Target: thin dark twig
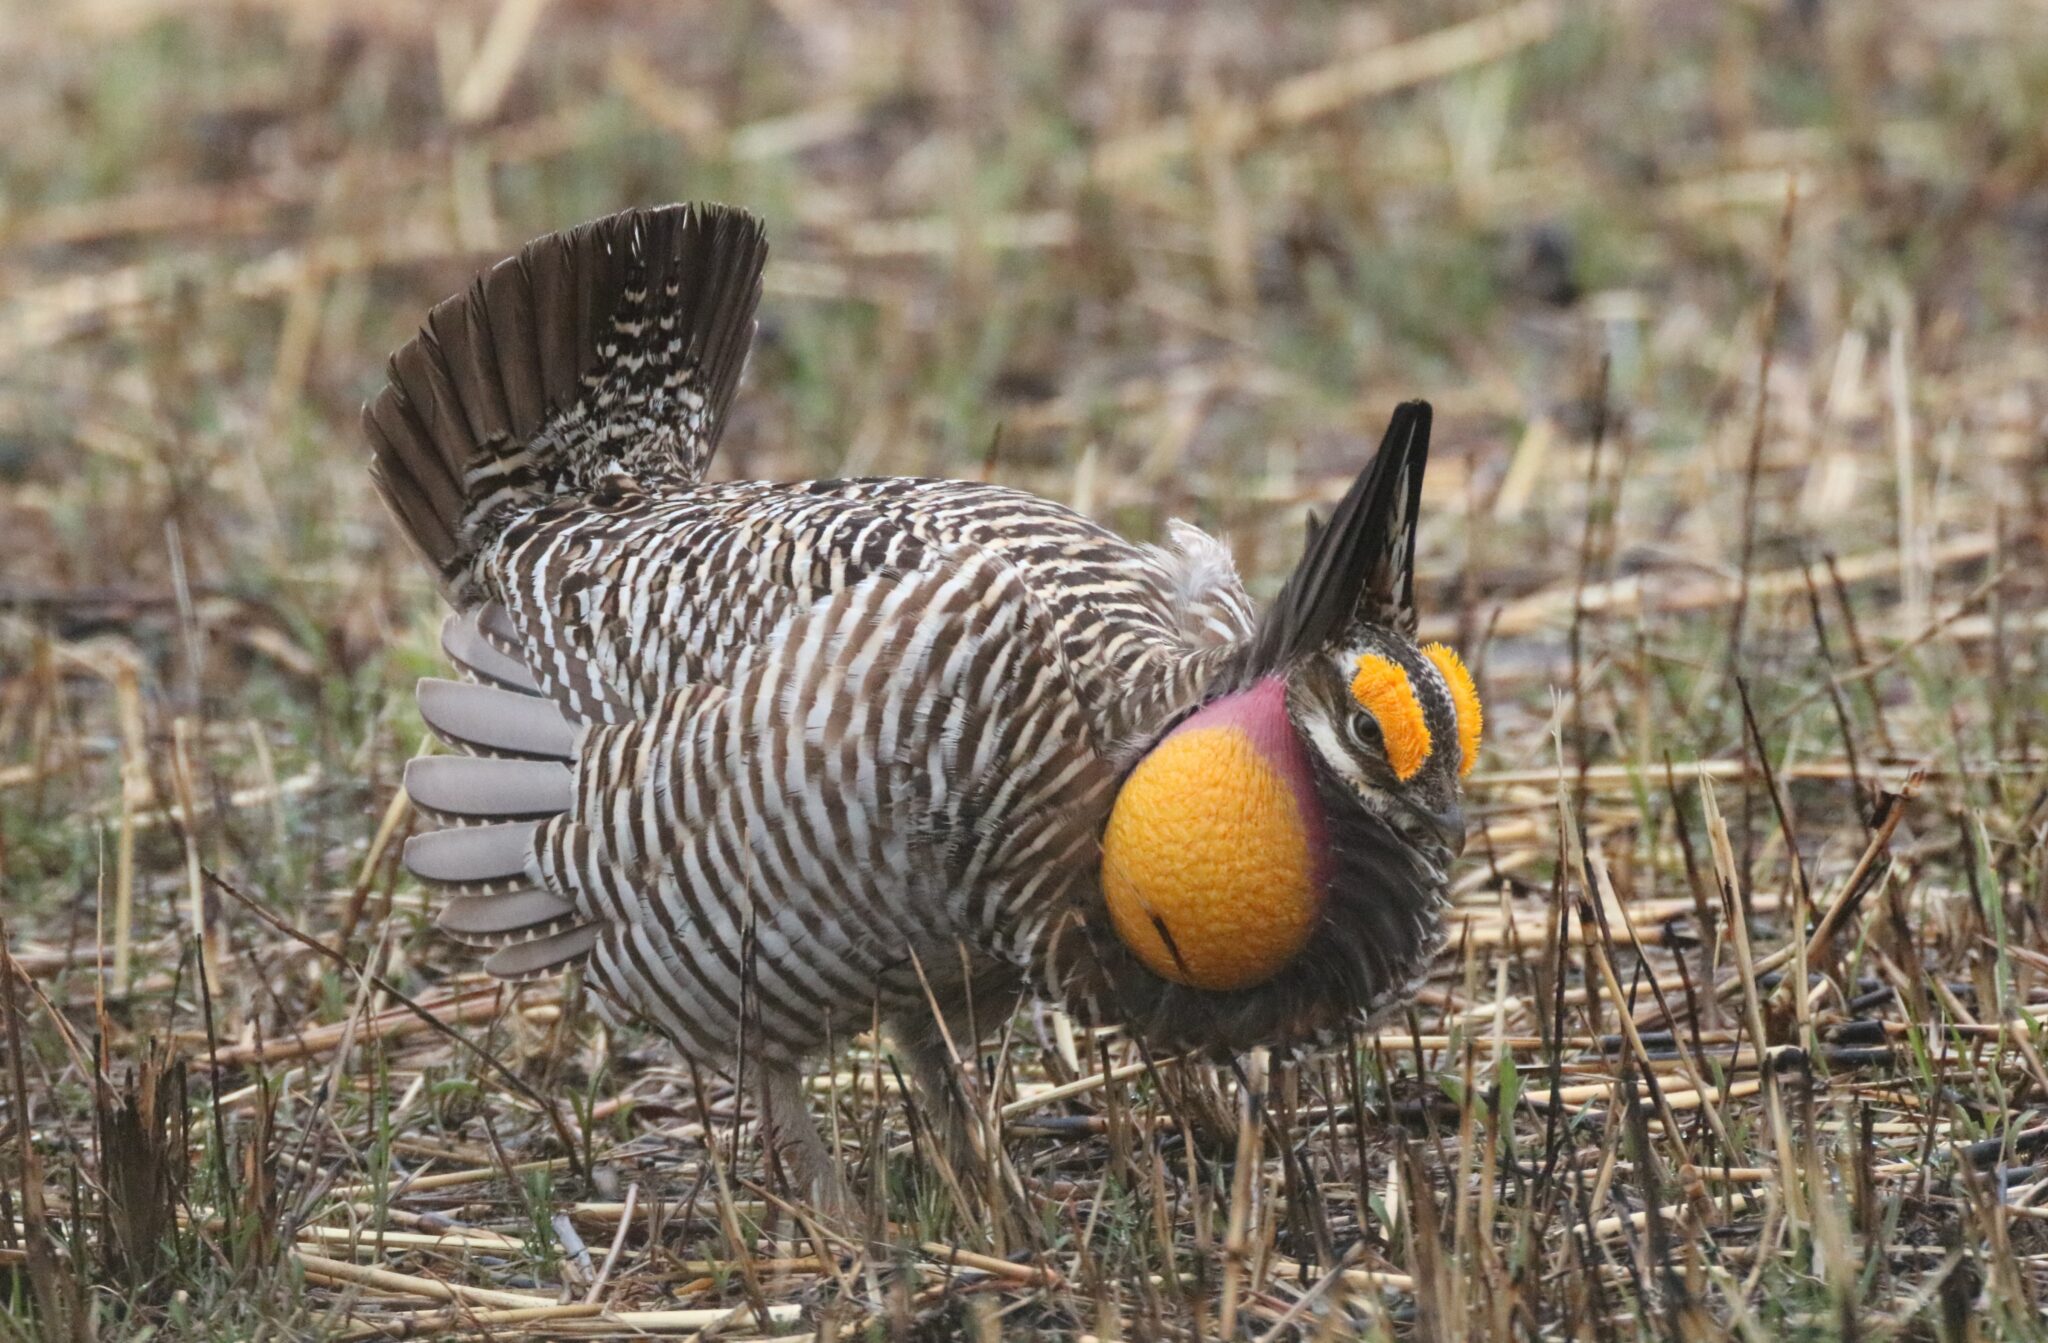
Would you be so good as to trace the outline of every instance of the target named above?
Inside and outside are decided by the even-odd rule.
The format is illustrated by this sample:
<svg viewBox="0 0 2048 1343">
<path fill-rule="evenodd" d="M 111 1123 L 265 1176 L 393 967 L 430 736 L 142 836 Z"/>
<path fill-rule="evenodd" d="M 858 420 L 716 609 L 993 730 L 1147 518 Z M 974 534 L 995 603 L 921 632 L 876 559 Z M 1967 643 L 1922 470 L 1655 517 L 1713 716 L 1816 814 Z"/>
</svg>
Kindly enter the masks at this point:
<svg viewBox="0 0 2048 1343">
<path fill-rule="evenodd" d="M 1589 451 L 1585 485 L 1586 509 L 1574 582 L 1571 626 L 1568 634 L 1571 677 L 1573 745 L 1578 773 L 1574 788 L 1574 810 L 1583 811 L 1587 800 L 1586 771 L 1591 763 L 1584 709 L 1586 691 L 1583 674 L 1583 631 L 1588 614 L 1584 600 L 1594 566 L 1599 525 L 1598 488 L 1601 458 L 1608 427 L 1610 358 L 1603 353 L 1599 366 L 1592 439 Z"/>
<path fill-rule="evenodd" d="M 1745 466 L 1739 586 L 1730 621 L 1728 648 L 1728 674 L 1732 677 L 1740 670 L 1756 541 L 1758 487 L 1767 423 L 1770 378 L 1775 356 L 1777 328 L 1786 284 L 1787 268 L 1798 198 L 1796 177 L 1788 183 L 1785 206 L 1782 212 L 1771 284 L 1763 318 L 1757 387 L 1748 453 Z"/>
<path fill-rule="evenodd" d="M 207 880 L 256 915 L 269 926 L 357 977 L 367 977 L 380 991 L 385 992 L 433 1030 L 459 1045 L 493 1070 L 512 1089 L 546 1115 L 574 1173 L 581 1179 L 588 1175 L 577 1146 L 554 1104 L 542 1097 L 505 1064 L 380 976 L 372 975 L 339 952 L 296 930 L 263 908 L 255 900 L 209 869 L 201 869 Z"/>
<path fill-rule="evenodd" d="M 1766 744 L 1754 713 L 1746 679 L 1738 677 L 1736 683 L 1741 707 L 1787 851 L 1792 872 L 1801 930 L 1806 928 L 1806 915 L 1811 899 L 1811 890 L 1786 800 L 1771 762 Z"/>
<path fill-rule="evenodd" d="M 1859 818 L 1864 816 L 1863 801 L 1867 796 L 1851 721 L 1832 653 L 1818 588 L 1815 584 L 1811 563 L 1801 568 L 1808 599 L 1809 610 L 1818 650 L 1828 682 L 1827 689 L 1838 724 L 1850 772 L 1850 785 Z M 1873 823 L 1865 817 L 1866 830 Z"/>
<path fill-rule="evenodd" d="M 209 1065 L 209 1108 L 214 1132 L 219 1183 L 219 1206 L 225 1210 L 234 1205 L 224 1120 L 220 1104 L 220 1067 L 218 1055 L 218 1040 L 202 935 L 191 942 L 200 994 Z"/>
<path fill-rule="evenodd" d="M 1862 637 L 1847 585 L 1840 572 L 1835 554 L 1826 550 L 1822 555 L 1842 618 L 1843 625 L 1855 667 L 1872 666 L 1873 660 Z M 1861 678 L 1860 682 L 1869 706 L 1881 750 L 1888 756 L 1897 754 L 1897 748 L 1891 735 L 1882 698 L 1873 678 Z"/>
</svg>

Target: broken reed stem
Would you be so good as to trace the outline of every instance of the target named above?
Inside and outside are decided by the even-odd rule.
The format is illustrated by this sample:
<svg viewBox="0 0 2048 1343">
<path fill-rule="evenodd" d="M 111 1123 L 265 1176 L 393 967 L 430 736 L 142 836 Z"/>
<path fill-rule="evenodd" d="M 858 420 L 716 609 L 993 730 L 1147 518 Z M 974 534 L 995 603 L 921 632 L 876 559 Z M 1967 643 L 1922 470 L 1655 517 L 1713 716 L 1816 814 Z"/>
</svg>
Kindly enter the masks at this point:
<svg viewBox="0 0 2048 1343">
<path fill-rule="evenodd" d="M 1219 1313 L 1219 1334 L 1224 1337 L 1234 1336 L 1244 1293 L 1249 1254 L 1247 1232 L 1253 1220 L 1253 1203 L 1261 1182 L 1254 1176 L 1259 1168 L 1264 1125 L 1262 1115 L 1268 1067 L 1267 1051 L 1260 1049 L 1245 1056 L 1240 1074 L 1240 1109 L 1236 1164 L 1233 1173 L 1226 1234 L 1223 1244 L 1223 1290 Z"/>
<path fill-rule="evenodd" d="M 1917 796 L 1925 778 L 1924 771 L 1915 770 L 1899 793 L 1885 795 L 1879 821 L 1856 865 L 1845 880 L 1841 893 L 1816 923 L 1810 936 L 1805 939 L 1801 961 L 1808 970 L 1817 969 L 1825 959 L 1834 938 L 1856 913 L 1866 895 L 1883 877 L 1876 869 L 1879 862 L 1888 855 L 1890 843 L 1904 817 L 1909 803 Z"/>
<path fill-rule="evenodd" d="M 1683 1130 L 1665 1099 L 1654 1068 L 1629 1011 L 1629 1003 L 1613 967 L 1601 904 L 1612 897 L 1612 887 L 1606 884 L 1604 865 L 1599 866 L 1600 883 L 1597 887 L 1591 872 L 1601 860 L 1585 851 L 1581 843 L 1572 842 L 1571 851 L 1585 902 L 1580 914 L 1582 922 L 1595 922 L 1601 929 L 1602 937 L 1584 942 L 1611 1002 L 1639 1074 L 1666 1126 L 1667 1138 L 1679 1148 L 1682 1172 L 1690 1172 L 1693 1163 L 1684 1143 Z"/>
<path fill-rule="evenodd" d="M 132 663 L 124 659 L 117 664 L 114 683 L 122 753 L 116 859 L 114 985 L 122 997 L 130 992 L 133 982 L 133 941 L 137 809 L 150 801 L 150 780 L 138 674 Z"/>
<path fill-rule="evenodd" d="M 185 861 L 188 911 L 195 948 L 196 973 L 201 976 L 202 987 L 211 993 L 219 980 L 207 916 L 197 824 L 198 811 L 194 803 L 197 792 L 191 764 L 190 740 L 192 733 L 192 720 L 182 715 L 173 720 L 172 781 L 178 805 L 184 819 L 178 825 Z"/>
<path fill-rule="evenodd" d="M 366 1343 L 370 1340 L 393 1340 L 473 1334 L 488 1339 L 500 1331 L 523 1325 L 556 1324 L 579 1319 L 596 1319 L 603 1315 L 601 1308 L 588 1302 L 498 1309 L 434 1311 L 381 1315 L 337 1335 L 337 1343 Z M 308 1269 L 308 1278 L 324 1276 Z"/>
<path fill-rule="evenodd" d="M 1064 1284 L 1064 1279 L 1055 1271 L 1038 1265 L 1017 1263 L 938 1242 L 927 1242 L 920 1246 L 921 1251 L 939 1264 L 976 1270 L 1011 1282 L 1038 1287 L 1056 1287 Z"/>
<path fill-rule="evenodd" d="M 1586 502 L 1572 601 L 1572 617 L 1568 635 L 1573 746 L 1579 777 L 1574 794 L 1574 810 L 1583 814 L 1588 796 L 1584 773 L 1592 761 L 1585 715 L 1585 698 L 1583 633 L 1589 615 L 1583 600 L 1595 565 L 1596 537 L 1599 531 L 1599 486 L 1602 450 L 1607 436 L 1611 360 L 1604 352 L 1600 360 L 1593 424 L 1584 485 Z"/>
<path fill-rule="evenodd" d="M 630 1227 L 639 1195 L 640 1186 L 637 1181 L 629 1185 L 619 1216 L 617 1228 L 606 1254 L 585 1298 L 585 1302 L 594 1304 L 599 1300 L 614 1268 Z"/>
<path fill-rule="evenodd" d="M 1778 317 L 1783 300 L 1798 194 L 1797 175 L 1789 177 L 1772 269 L 1772 281 L 1762 321 L 1757 387 L 1749 445 L 1745 465 L 1741 518 L 1742 529 L 1738 591 L 1730 618 L 1727 673 L 1732 680 L 1740 671 L 1756 539 L 1757 496 L 1766 429 L 1770 390 L 1769 386 L 1776 346 Z"/>
<path fill-rule="evenodd" d="M 1722 918 L 1736 956 L 1738 970 L 1731 983 L 1742 991 L 1746 1022 L 1752 1046 L 1761 1053 L 1770 1043 L 1757 987 L 1756 968 L 1752 960 L 1748 922 L 1742 903 L 1738 874 L 1727 826 L 1709 780 L 1700 778 L 1700 794 L 1709 835 L 1709 847 L 1722 906 Z"/>
<path fill-rule="evenodd" d="M 343 952 L 353 938 L 366 906 L 370 892 L 377 886 L 386 854 L 395 838 L 403 832 L 412 816 L 410 794 L 402 786 L 393 792 L 366 852 L 335 935 L 333 950 Z M 421 742 L 417 754 L 427 753 L 433 738 L 431 733 Z"/>
<path fill-rule="evenodd" d="M 1689 1197 L 1696 1197 L 1697 1167 L 1683 1145 L 1682 1130 L 1676 1127 L 1673 1103 L 1656 1076 L 1658 1071 L 1643 1042 L 1629 1007 L 1617 997 L 1617 1013 L 1641 1074 L 1650 1089 L 1673 1141 L 1679 1143 L 1683 1166 L 1680 1176 Z M 1585 855 L 1598 891 L 1593 907 L 1603 935 L 1601 942 L 1594 945 L 1603 978 L 1611 994 L 1618 994 L 1619 985 L 1607 951 L 1607 906 L 1620 907 L 1603 857 L 1597 850 Z M 1678 1072 L 1696 1095 L 1723 1153 L 1735 1150 L 1732 1137 L 1692 1059 L 1680 1051 Z M 1668 1021 L 1675 1017 L 1653 975 L 1648 982 Z M 1758 1067 L 1768 1069 L 1769 1061 L 1757 1045 Z M 1640 942 L 1634 942 L 1632 949 L 1640 961 L 1644 954 Z M 1632 922 L 1622 919 L 1633 941 L 1635 934 Z"/>
<path fill-rule="evenodd" d="M 1560 20 L 1560 7 L 1552 0 L 1522 0 L 1518 4 L 1405 41 L 1388 44 L 1276 83 L 1258 103 L 1231 102 L 1211 109 L 1205 131 L 1214 152 L 1238 153 L 1261 137 L 1311 124 L 1357 103 L 1500 60 L 1551 35 Z M 1109 183 L 1154 171 L 1159 161 L 1192 153 L 1199 144 L 1191 118 L 1173 117 L 1106 143 L 1093 154 L 1092 175 Z"/>
</svg>

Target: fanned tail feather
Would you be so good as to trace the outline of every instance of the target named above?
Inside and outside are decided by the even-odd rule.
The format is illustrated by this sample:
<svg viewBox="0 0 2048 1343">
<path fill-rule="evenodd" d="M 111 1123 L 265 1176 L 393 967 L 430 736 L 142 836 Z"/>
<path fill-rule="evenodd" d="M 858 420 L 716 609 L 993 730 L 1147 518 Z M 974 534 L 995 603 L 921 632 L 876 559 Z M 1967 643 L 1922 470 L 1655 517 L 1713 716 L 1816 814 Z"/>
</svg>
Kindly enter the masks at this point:
<svg viewBox="0 0 2048 1343">
<path fill-rule="evenodd" d="M 710 461 L 750 343 L 766 251 L 760 221 L 741 211 L 711 204 L 630 210 L 540 239 L 478 277 L 467 291 L 433 308 L 420 335 L 391 357 L 388 386 L 363 411 L 375 481 L 402 527 L 461 606 L 480 598 L 471 562 L 513 519 L 559 495 L 588 492 L 609 475 L 666 475 L 694 485 Z"/>
</svg>

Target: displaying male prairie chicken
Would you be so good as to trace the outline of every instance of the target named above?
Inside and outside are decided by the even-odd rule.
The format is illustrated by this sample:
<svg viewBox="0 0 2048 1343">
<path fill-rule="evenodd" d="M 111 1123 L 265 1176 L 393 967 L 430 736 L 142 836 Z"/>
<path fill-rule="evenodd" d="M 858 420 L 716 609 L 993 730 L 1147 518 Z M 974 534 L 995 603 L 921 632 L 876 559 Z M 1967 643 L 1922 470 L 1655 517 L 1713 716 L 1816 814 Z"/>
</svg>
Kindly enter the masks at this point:
<svg viewBox="0 0 2048 1343">
<path fill-rule="evenodd" d="M 1399 407 L 1376 457 L 1320 528 L 1271 607 L 1257 616 L 1225 548 L 1193 527 L 1174 523 L 1166 546 L 1130 543 L 1064 506 L 992 484 L 922 479 L 705 483 L 705 475 L 748 350 L 767 248 L 756 219 L 705 205 L 630 211 L 536 241 L 433 310 L 365 414 L 379 489 L 454 606 L 442 643 L 467 679 L 421 681 L 422 717 L 458 754 L 414 759 L 405 784 L 434 829 L 409 841 L 406 866 L 441 894 L 439 926 L 489 951 L 488 970 L 513 980 L 580 963 L 602 998 L 656 1025 L 690 1058 L 759 1080 L 770 1144 L 806 1193 L 829 1193 L 833 1166 L 805 1110 L 799 1068 L 826 1044 L 883 1021 L 943 1109 L 951 1063 L 933 1009 L 963 1049 L 1030 991 L 1063 1000 L 1090 1022 L 1122 1022 L 1158 1048 L 1230 1050 L 1327 1038 L 1401 997 L 1437 947 L 1447 867 L 1464 843 L 1459 780 L 1478 752 L 1481 706 L 1456 654 L 1413 642 L 1412 558 L 1431 413 L 1422 402 Z"/>
</svg>

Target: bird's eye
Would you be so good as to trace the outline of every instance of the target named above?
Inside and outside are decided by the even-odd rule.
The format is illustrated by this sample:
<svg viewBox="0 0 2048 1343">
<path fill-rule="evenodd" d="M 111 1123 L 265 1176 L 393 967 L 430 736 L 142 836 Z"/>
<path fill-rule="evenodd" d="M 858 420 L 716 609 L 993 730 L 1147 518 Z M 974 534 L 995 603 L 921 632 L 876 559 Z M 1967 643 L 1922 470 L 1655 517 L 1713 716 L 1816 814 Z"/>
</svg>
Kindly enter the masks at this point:
<svg viewBox="0 0 2048 1343">
<path fill-rule="evenodd" d="M 1382 732 L 1377 720 L 1368 712 L 1356 712 L 1348 716 L 1348 733 L 1353 743 L 1361 747 L 1380 749 L 1383 744 Z"/>
</svg>

